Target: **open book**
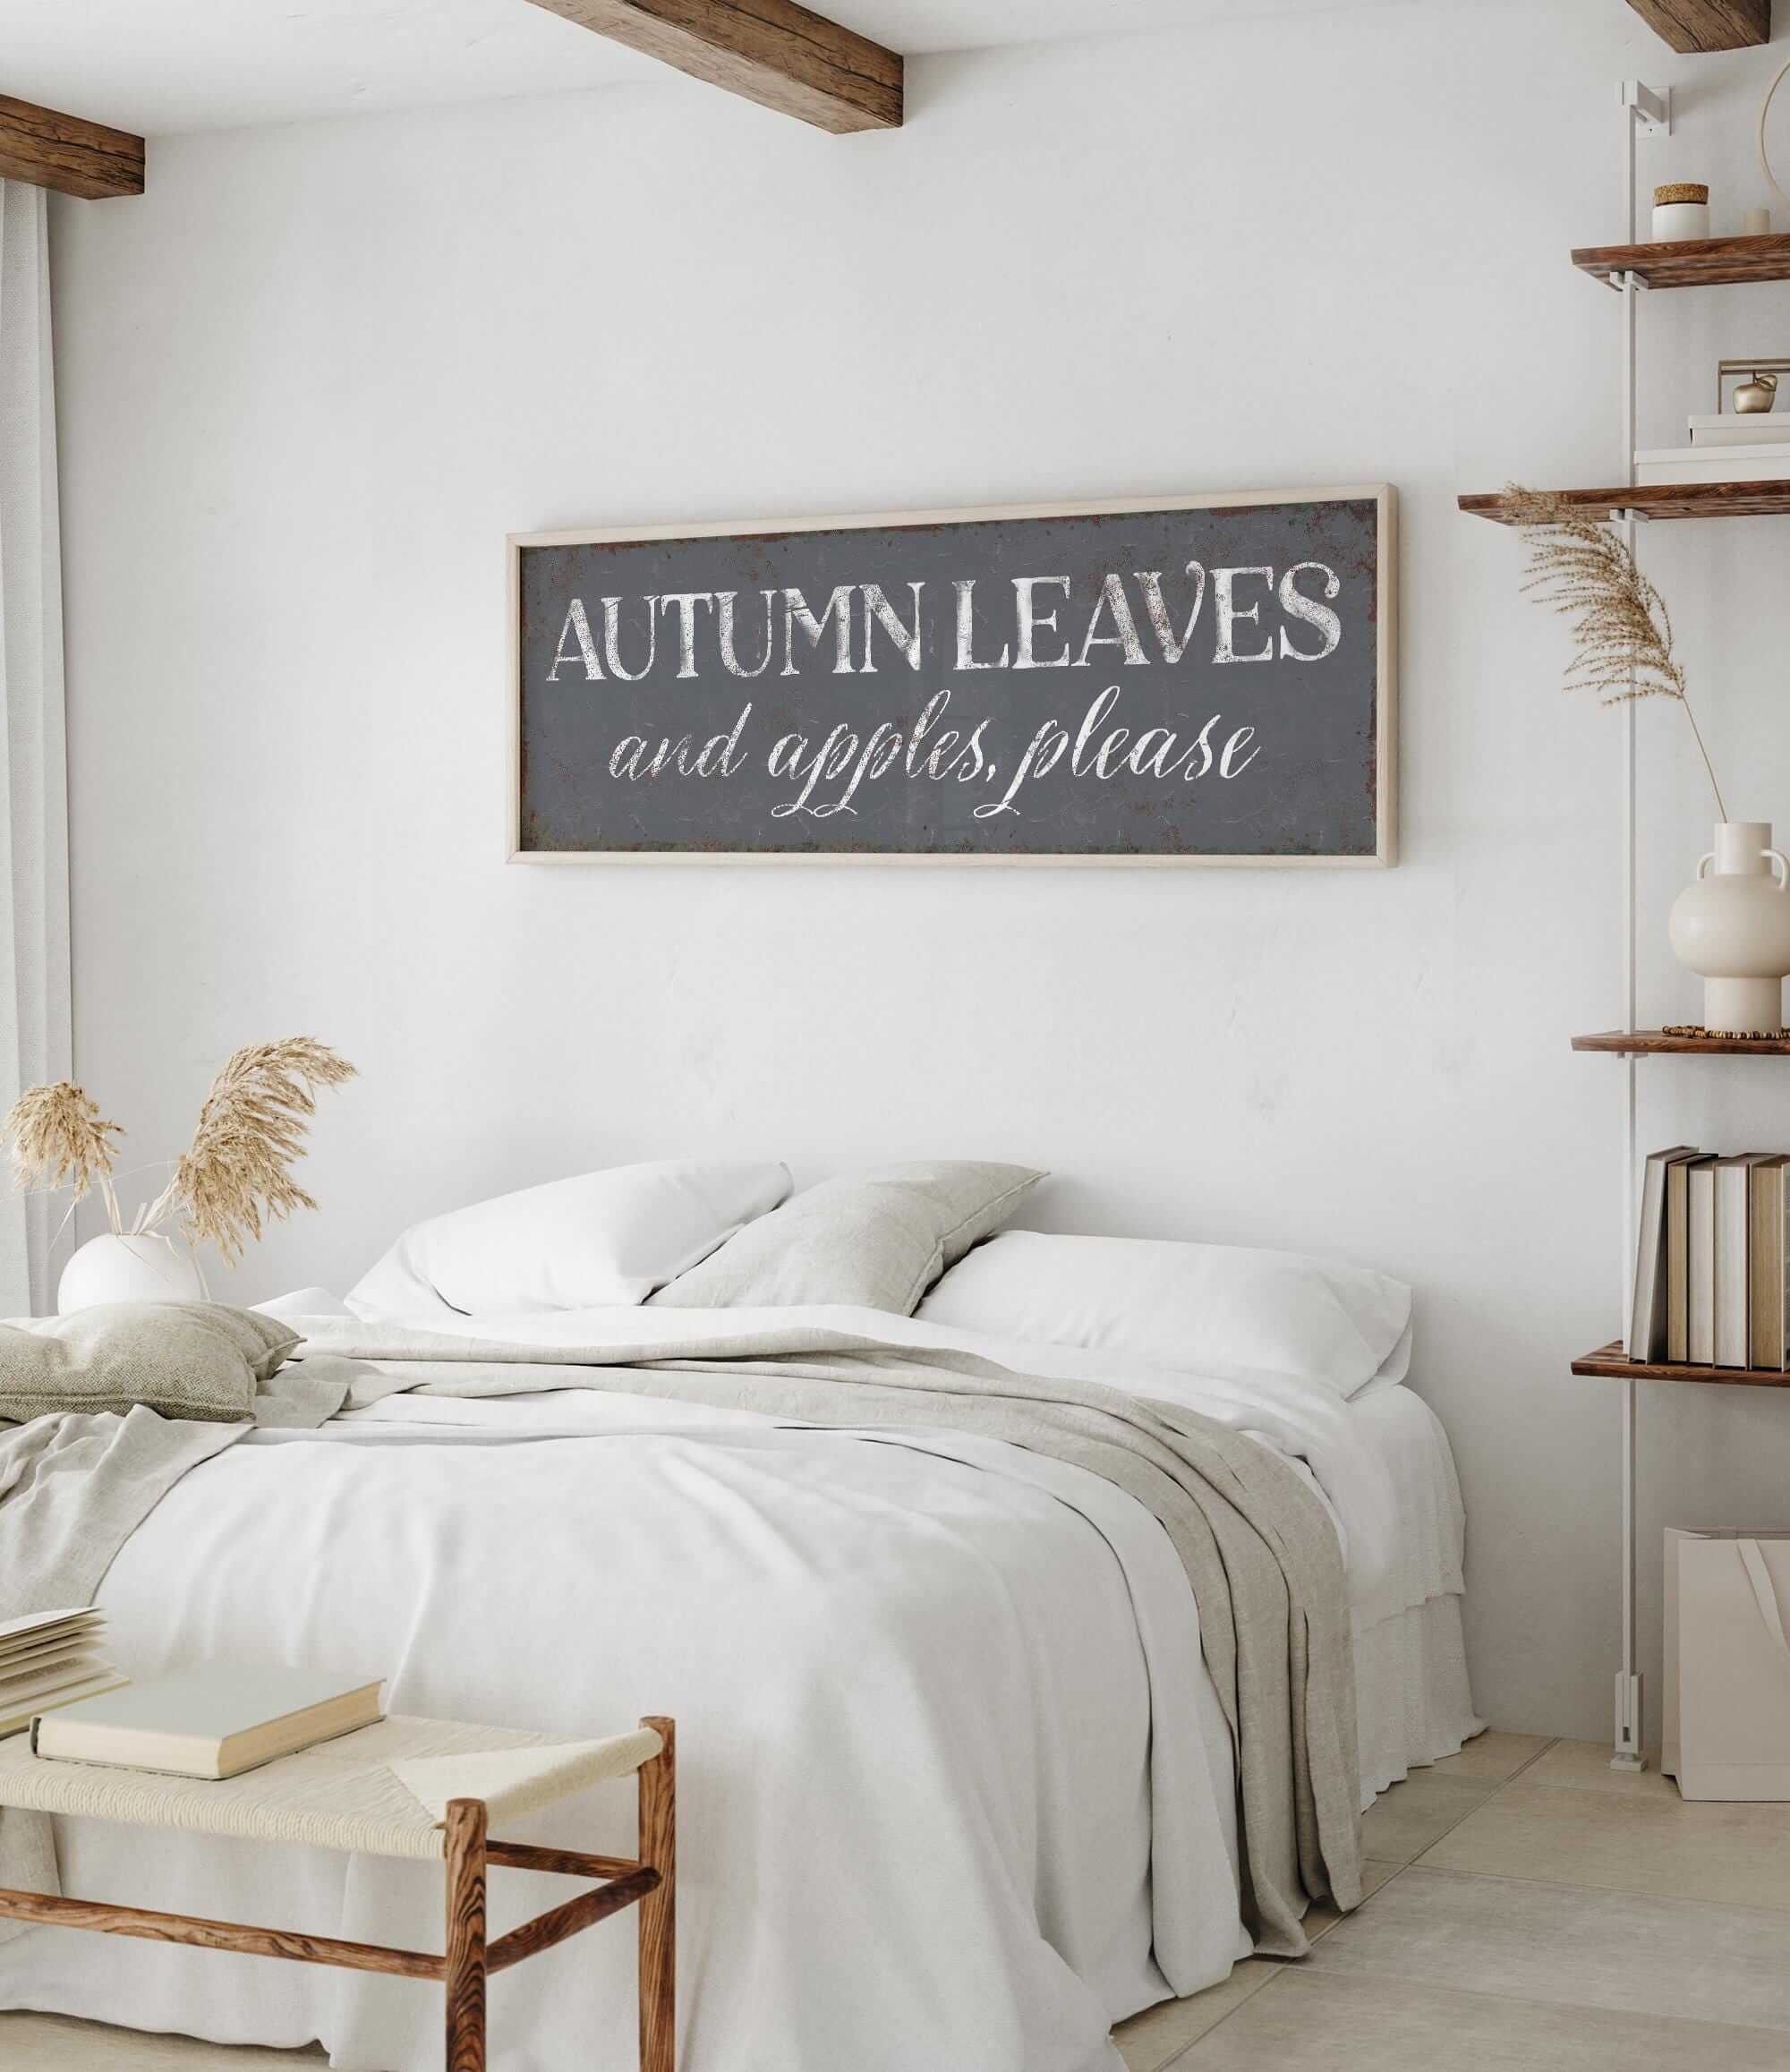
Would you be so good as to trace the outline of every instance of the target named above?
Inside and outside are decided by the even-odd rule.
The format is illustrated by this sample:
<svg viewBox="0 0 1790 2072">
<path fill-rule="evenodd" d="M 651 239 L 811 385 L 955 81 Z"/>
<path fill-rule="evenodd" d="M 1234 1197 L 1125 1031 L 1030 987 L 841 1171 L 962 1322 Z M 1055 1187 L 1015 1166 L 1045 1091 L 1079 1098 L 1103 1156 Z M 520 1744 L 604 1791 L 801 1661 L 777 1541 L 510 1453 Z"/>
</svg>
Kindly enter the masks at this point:
<svg viewBox="0 0 1790 2072">
<path fill-rule="evenodd" d="M 121 1688 L 127 1680 L 99 1652 L 105 1632 L 102 1614 L 79 1607 L 30 1615 L 0 1624 L 0 1737 L 21 1732 L 35 1716 L 80 1700 Z"/>
</svg>

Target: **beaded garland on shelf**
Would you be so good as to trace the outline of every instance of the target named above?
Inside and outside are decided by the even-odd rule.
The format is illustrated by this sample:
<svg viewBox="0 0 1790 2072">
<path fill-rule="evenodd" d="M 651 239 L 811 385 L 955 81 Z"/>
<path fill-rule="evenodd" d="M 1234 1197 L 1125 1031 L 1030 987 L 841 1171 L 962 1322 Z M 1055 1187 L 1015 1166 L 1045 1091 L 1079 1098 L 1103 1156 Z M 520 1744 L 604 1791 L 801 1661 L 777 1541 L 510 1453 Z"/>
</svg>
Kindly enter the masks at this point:
<svg viewBox="0 0 1790 2072">
<path fill-rule="evenodd" d="M 1740 1031 L 1729 1030 L 1715 1032 L 1701 1025 L 1665 1025 L 1660 1033 L 1671 1037 L 1702 1039 L 1720 1036 L 1745 1040 L 1771 1040 L 1781 1036 L 1786 1032 L 1781 1027 Z"/>
</svg>

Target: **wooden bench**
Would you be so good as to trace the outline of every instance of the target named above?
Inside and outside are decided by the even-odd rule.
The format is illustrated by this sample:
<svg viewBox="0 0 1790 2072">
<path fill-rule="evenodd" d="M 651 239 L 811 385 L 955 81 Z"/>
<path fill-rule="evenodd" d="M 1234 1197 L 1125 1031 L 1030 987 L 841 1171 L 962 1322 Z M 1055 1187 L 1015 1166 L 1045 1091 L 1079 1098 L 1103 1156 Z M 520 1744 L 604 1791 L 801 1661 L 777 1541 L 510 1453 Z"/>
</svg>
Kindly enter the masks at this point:
<svg viewBox="0 0 1790 2072">
<path fill-rule="evenodd" d="M 0 1917 L 427 1980 L 445 1986 L 446 2072 L 486 2072 L 486 1978 L 631 1906 L 638 1906 L 639 2047 L 641 2072 L 674 2072 L 675 1914 L 675 1726 L 669 1718 L 645 1718 L 634 1732 L 584 1744 L 457 1723 L 395 1718 L 227 1780 L 199 1780 L 34 1758 L 24 1734 L 0 1742 L 0 1807 L 444 1863 L 446 1931 L 443 1955 L 23 1891 L 0 1889 Z M 637 1856 L 616 1858 L 492 1838 L 491 1822 L 536 1810 L 601 1781 L 638 1775 Z M 600 1884 L 492 1941 L 487 1939 L 486 1880 L 492 1865 L 600 1880 Z"/>
</svg>

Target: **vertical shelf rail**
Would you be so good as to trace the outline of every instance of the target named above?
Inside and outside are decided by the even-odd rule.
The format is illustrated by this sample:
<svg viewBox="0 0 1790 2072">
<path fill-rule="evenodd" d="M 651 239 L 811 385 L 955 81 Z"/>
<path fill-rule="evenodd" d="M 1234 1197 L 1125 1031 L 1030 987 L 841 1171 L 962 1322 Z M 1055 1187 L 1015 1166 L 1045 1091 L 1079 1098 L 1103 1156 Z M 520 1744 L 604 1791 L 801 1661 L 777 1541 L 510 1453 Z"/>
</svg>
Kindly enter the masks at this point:
<svg viewBox="0 0 1790 2072">
<path fill-rule="evenodd" d="M 1611 1769 L 1636 1771 L 1644 1768 L 1642 1684 L 1638 1665 L 1636 1482 L 1638 1383 L 1627 1378 L 1622 1385 L 1620 1441 L 1621 1518 L 1621 1664 L 1615 1680 Z M 1619 752 L 1622 789 L 1622 958 L 1623 1027 L 1638 1027 L 1637 923 L 1637 733 L 1633 699 L 1624 705 Z M 1624 1332 L 1632 1313 L 1637 1227 L 1636 1172 L 1638 1155 L 1637 1056 L 1631 1053 L 1622 1059 L 1622 1158 L 1620 1284 Z M 1621 84 L 1623 216 L 1628 245 L 1637 242 L 1637 138 L 1641 133 L 1670 133 L 1670 97 L 1632 80 Z M 1620 275 L 1621 309 L 1620 374 L 1623 484 L 1633 488 L 1637 432 L 1638 297 L 1643 281 L 1631 269 Z M 1610 513 L 1632 553 L 1637 547 L 1636 515 L 1632 506 Z"/>
</svg>

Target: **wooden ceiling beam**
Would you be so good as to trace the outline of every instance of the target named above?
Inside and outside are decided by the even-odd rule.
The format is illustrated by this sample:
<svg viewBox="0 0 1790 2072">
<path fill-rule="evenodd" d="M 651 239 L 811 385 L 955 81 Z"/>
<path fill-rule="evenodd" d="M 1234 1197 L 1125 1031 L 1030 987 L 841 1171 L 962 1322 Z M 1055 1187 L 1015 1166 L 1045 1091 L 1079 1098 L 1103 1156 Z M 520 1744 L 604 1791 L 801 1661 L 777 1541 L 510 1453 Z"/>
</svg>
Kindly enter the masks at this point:
<svg viewBox="0 0 1790 2072">
<path fill-rule="evenodd" d="M 900 126 L 903 115 L 903 61 L 900 55 L 789 0 L 532 0 L 546 10 L 719 87 L 835 133 Z"/>
<path fill-rule="evenodd" d="M 1771 0 L 1630 0 L 1631 6 L 1676 53 L 1693 54 L 1749 47 L 1768 44 L 1771 34 Z"/>
<path fill-rule="evenodd" d="M 0 176 L 87 199 L 141 194 L 144 190 L 145 146 L 142 138 L 17 99 L 0 96 Z"/>
</svg>

